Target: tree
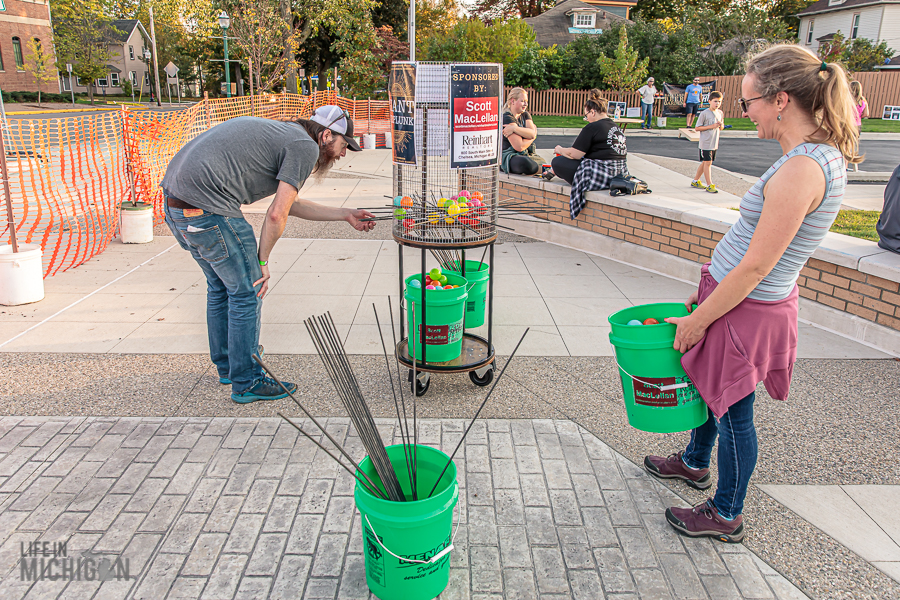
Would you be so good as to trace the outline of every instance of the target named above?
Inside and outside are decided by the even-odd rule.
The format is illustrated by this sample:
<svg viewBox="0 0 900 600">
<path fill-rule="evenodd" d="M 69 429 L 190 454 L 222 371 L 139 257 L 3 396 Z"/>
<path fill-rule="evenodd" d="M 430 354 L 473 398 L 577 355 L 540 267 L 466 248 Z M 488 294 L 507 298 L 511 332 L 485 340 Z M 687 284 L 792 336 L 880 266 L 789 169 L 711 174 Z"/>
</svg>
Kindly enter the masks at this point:
<svg viewBox="0 0 900 600">
<path fill-rule="evenodd" d="M 107 72 L 107 63 L 110 57 L 109 50 L 110 41 L 114 35 L 120 33 L 112 24 L 112 19 L 105 14 L 99 0 L 56 0 L 53 7 L 54 13 L 53 28 L 58 60 L 60 64 L 73 63 L 73 72 L 83 84 L 87 86 L 91 104 L 93 104 L 94 82 Z"/>
<path fill-rule="evenodd" d="M 255 84 L 258 91 L 269 91 L 275 84 L 284 82 L 285 63 L 279 50 L 286 37 L 288 55 L 292 54 L 294 34 L 283 35 L 289 26 L 282 17 L 279 0 L 245 0 L 232 8 L 232 22 L 228 33 L 235 38 L 236 44 L 248 61 L 251 93 Z"/>
<path fill-rule="evenodd" d="M 525 47 L 535 42 L 534 31 L 521 19 L 488 25 L 476 19 L 469 19 L 458 23 L 447 35 L 434 35 L 425 41 L 421 59 L 431 61 L 466 61 L 503 63 L 505 71 L 512 63 Z"/>
<path fill-rule="evenodd" d="M 381 62 L 381 68 L 383 73 L 390 74 L 391 64 L 396 60 L 406 60 L 409 58 L 410 46 L 408 42 L 401 41 L 398 37 L 394 35 L 392 28 L 388 25 L 384 25 L 376 28 L 375 32 L 379 39 L 380 45 L 374 52 Z"/>
<path fill-rule="evenodd" d="M 876 45 L 866 38 L 858 38 L 854 40 L 846 40 L 840 30 L 833 35 L 832 39 L 820 44 L 818 51 L 820 58 L 826 62 L 841 62 L 850 72 L 859 71 L 872 71 L 875 66 L 884 64 L 885 60 L 890 59 L 894 53 L 884 41 Z"/>
<path fill-rule="evenodd" d="M 416 5 L 415 27 L 417 48 L 423 47 L 429 37 L 448 35 L 460 21 L 460 7 L 456 0 L 417 0 Z"/>
<path fill-rule="evenodd" d="M 477 0 L 474 6 L 471 10 L 471 14 L 478 19 L 488 22 L 502 21 L 515 18 L 525 18 L 537 16 L 550 9 L 556 4 L 553 0 Z"/>
<path fill-rule="evenodd" d="M 637 51 L 629 46 L 627 27 L 621 27 L 619 31 L 619 42 L 613 58 L 602 56 L 597 59 L 597 65 L 607 87 L 613 89 L 617 92 L 617 100 L 621 95 L 622 91 L 637 89 L 647 76 L 649 57 L 640 59 Z"/>
<path fill-rule="evenodd" d="M 31 38 L 27 43 L 28 52 L 26 64 L 26 68 L 32 75 L 35 79 L 38 85 L 38 106 L 41 106 L 41 87 L 56 79 L 56 72 L 54 56 L 37 38 Z"/>
</svg>

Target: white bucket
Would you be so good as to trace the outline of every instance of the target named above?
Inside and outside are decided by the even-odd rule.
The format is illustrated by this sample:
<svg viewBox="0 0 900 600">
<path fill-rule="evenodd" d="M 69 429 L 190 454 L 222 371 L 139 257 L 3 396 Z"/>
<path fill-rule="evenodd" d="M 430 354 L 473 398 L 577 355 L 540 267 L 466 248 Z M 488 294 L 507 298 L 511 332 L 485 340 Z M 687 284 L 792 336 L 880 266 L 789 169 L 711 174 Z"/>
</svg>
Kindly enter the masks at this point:
<svg viewBox="0 0 900 600">
<path fill-rule="evenodd" d="M 667 125 L 667 117 L 657 117 L 657 126 L 660 128 L 665 128 Z"/>
<path fill-rule="evenodd" d="M 362 134 L 362 149 L 376 149 L 376 138 L 375 134 Z"/>
<path fill-rule="evenodd" d="M 119 236 L 122 242 L 127 244 L 140 243 L 147 243 L 153 241 L 153 205 L 146 203 L 138 203 L 133 206 L 129 203 L 123 203 L 120 207 L 120 227 Z"/>
<path fill-rule="evenodd" d="M 392 149 L 392 133 L 393 132 L 389 131 L 384 133 L 385 139 L 385 147 L 388 149 Z"/>
<path fill-rule="evenodd" d="M 0 246 L 0 305 L 12 306 L 41 301 L 44 297 L 42 258 L 42 247 L 38 244 L 19 244 L 19 253 L 13 253 L 11 245 Z"/>
</svg>

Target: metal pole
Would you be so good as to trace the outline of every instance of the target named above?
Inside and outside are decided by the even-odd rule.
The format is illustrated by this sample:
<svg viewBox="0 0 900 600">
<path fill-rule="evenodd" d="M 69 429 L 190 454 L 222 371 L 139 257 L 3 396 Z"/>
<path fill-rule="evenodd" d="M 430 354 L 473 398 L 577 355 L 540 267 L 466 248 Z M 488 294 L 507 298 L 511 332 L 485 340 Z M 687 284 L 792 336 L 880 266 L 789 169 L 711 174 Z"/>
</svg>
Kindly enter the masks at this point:
<svg viewBox="0 0 900 600">
<path fill-rule="evenodd" d="M 153 56 L 154 76 L 155 80 L 156 96 L 157 105 L 161 107 L 161 95 L 159 79 L 158 73 L 159 74 L 157 54 L 157 50 L 154 21 L 153 8 L 152 5 L 149 9 L 151 31 L 151 40 Z"/>
<path fill-rule="evenodd" d="M 226 97 L 231 98 L 230 77 L 230 69 L 228 47 L 227 38 L 227 29 L 223 32 L 224 46 L 224 61 L 226 81 Z"/>
<path fill-rule="evenodd" d="M 7 215 L 7 220 L 10 233 L 10 239 L 13 249 L 13 253 L 18 253 L 18 247 L 14 216 L 9 185 L 8 172 L 8 167 L 6 158 L 4 132 L 5 126 L 5 119 L 4 123 L 0 124 L 0 166 L 4 192 Z"/>
<path fill-rule="evenodd" d="M 67 64 L 69 81 L 71 95 L 72 101 L 72 106 L 75 107 L 74 88 L 75 83 L 72 79 L 72 75 L 71 64 Z"/>
<path fill-rule="evenodd" d="M 415 1 L 411 1 L 409 6 L 408 15 L 408 40 L 410 47 L 409 61 L 415 61 L 415 15 L 416 12 Z"/>
</svg>

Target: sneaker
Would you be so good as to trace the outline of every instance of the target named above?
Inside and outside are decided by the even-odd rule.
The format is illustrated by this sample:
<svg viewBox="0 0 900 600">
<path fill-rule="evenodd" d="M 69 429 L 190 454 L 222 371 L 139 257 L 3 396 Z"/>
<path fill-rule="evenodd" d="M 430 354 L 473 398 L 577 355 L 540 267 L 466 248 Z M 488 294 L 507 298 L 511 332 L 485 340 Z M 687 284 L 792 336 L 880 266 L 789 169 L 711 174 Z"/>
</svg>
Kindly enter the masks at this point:
<svg viewBox="0 0 900 600">
<path fill-rule="evenodd" d="M 727 543 L 739 543 L 743 538 L 745 533 L 742 521 L 742 514 L 729 521 L 722 518 L 713 504 L 712 499 L 709 499 L 691 508 L 668 508 L 665 514 L 667 522 L 675 529 L 681 533 L 690 537 L 711 537 Z"/>
<path fill-rule="evenodd" d="M 550 181 L 555 177 L 554 173 L 550 171 L 545 172 L 540 175 L 542 179 L 549 182 Z"/>
<path fill-rule="evenodd" d="M 697 181 L 692 181 L 691 186 L 692 188 L 703 189 L 707 189 L 707 187 L 702 184 L 699 180 L 695 180 Z"/>
<path fill-rule="evenodd" d="M 220 377 L 219 380 L 220 384 L 225 385 L 231 385 L 232 381 L 226 377 Z M 258 345 L 258 354 L 261 359 L 264 355 L 264 349 L 263 345 Z"/>
<path fill-rule="evenodd" d="M 231 399 L 240 404 L 245 404 L 261 400 L 277 400 L 289 396 L 280 385 L 274 380 L 266 376 L 259 380 L 250 388 L 242 393 L 232 393 Z M 296 392 L 297 388 L 296 384 L 283 382 L 285 387 L 292 393 Z"/>
<path fill-rule="evenodd" d="M 689 486 L 699 490 L 705 490 L 711 486 L 710 469 L 691 469 L 682 460 L 683 451 L 664 458 L 659 456 L 646 456 L 644 460 L 644 467 L 647 472 L 655 477 L 662 479 L 682 479 Z"/>
<path fill-rule="evenodd" d="M 717 193 L 719 192 L 715 184 L 712 184 L 705 188 L 707 192 L 712 193 Z"/>
</svg>

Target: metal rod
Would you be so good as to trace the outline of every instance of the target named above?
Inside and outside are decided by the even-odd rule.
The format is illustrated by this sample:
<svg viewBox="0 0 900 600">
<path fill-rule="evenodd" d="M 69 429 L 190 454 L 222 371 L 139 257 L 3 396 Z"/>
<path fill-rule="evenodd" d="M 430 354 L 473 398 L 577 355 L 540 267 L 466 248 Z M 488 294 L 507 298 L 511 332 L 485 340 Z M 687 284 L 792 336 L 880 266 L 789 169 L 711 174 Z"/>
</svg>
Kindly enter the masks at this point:
<svg viewBox="0 0 900 600">
<path fill-rule="evenodd" d="M 530 328 L 527 328 L 523 334 L 497 378 L 494 382 L 490 390 L 478 409 L 456 447 L 450 457 L 447 463 L 435 482 L 433 487 L 427 497 L 431 497 L 439 482 L 449 466 L 475 422 L 490 397 L 512 360 Z"/>
<path fill-rule="evenodd" d="M 399 348 L 395 352 L 395 359 L 397 368 L 398 382 L 398 386 L 400 391 L 402 411 L 406 429 L 406 443 L 409 444 L 409 426 L 406 409 L 404 391 L 404 384 L 402 378 L 399 359 Z M 393 313 L 391 312 L 391 317 L 392 335 L 395 349 L 398 348 L 395 333 L 393 318 Z M 409 351 L 409 343 L 411 336 L 407 340 L 407 348 Z M 412 479 L 410 476 L 410 485 L 412 485 Z M 390 297 L 388 297 L 389 306 L 390 304 Z M 411 473 L 411 465 L 410 467 L 410 475 Z"/>
</svg>

